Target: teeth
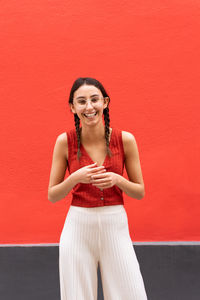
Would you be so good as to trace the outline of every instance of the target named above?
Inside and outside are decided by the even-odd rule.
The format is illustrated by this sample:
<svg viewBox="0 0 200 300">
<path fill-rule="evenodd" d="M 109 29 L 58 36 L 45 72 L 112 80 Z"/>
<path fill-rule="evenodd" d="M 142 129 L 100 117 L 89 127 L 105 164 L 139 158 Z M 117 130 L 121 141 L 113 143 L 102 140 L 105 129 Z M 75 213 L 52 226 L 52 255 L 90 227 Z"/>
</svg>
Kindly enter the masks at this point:
<svg viewBox="0 0 200 300">
<path fill-rule="evenodd" d="M 87 117 L 91 117 L 97 114 L 96 113 L 96 112 L 92 114 L 83 114 Z"/>
</svg>

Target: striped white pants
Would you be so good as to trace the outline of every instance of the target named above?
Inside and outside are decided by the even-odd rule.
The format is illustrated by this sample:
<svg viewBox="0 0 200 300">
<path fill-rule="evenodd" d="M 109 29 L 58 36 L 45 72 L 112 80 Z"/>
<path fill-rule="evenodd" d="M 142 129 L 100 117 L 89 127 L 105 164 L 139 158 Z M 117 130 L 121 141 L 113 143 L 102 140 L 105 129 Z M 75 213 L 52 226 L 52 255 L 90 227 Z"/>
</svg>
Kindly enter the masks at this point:
<svg viewBox="0 0 200 300">
<path fill-rule="evenodd" d="M 74 206 L 71 205 L 67 214 L 60 238 L 59 247 L 59 271 L 61 300 L 97 300 L 97 291 L 98 279 L 97 275 L 98 261 L 100 269 L 104 296 L 104 300 L 146 300 L 147 298 L 144 284 L 139 265 L 132 243 L 129 232 L 127 215 L 123 205 L 115 205 L 89 208 Z"/>
</svg>

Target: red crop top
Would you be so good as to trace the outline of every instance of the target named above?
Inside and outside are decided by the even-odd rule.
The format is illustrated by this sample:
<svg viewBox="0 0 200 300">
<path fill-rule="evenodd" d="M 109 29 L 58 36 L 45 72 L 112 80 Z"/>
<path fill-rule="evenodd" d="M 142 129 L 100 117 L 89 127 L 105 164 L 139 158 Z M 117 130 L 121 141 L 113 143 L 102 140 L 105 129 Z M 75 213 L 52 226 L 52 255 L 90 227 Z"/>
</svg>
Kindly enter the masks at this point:
<svg viewBox="0 0 200 300">
<path fill-rule="evenodd" d="M 74 186 L 72 193 L 72 200 L 71 204 L 75 206 L 90 207 L 95 207 L 111 205 L 115 205 L 124 204 L 123 194 L 122 193 L 123 191 L 115 185 L 110 188 L 106 188 L 102 190 L 91 184 L 78 183 L 78 184 Z M 112 129 L 109 146 L 113 155 L 110 158 L 107 154 L 103 164 L 107 172 L 113 172 L 118 174 L 123 175 L 125 157 L 122 139 L 122 131 L 113 127 Z M 81 155 L 79 162 L 77 156 L 77 150 L 78 148 L 76 132 L 75 128 L 67 131 L 68 147 L 68 169 L 70 174 L 74 172 L 84 166 L 89 165 L 94 163 L 81 143 L 80 145 Z"/>
</svg>

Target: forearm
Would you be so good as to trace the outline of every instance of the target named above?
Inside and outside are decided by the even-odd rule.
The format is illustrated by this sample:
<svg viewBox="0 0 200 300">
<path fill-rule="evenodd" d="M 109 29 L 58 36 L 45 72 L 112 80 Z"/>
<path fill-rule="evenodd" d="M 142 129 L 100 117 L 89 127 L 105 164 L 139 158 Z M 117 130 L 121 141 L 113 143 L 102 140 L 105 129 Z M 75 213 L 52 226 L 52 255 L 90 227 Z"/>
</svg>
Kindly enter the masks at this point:
<svg viewBox="0 0 200 300">
<path fill-rule="evenodd" d="M 72 173 L 62 182 L 56 185 L 49 188 L 48 193 L 48 199 L 53 203 L 54 203 L 66 197 L 68 194 L 78 182 L 75 174 L 73 173 Z"/>
<path fill-rule="evenodd" d="M 122 176 L 118 174 L 117 175 L 117 181 L 116 185 L 126 194 L 131 197 L 139 200 L 143 198 L 145 194 L 144 186 L 141 184 L 132 182 L 128 180 Z"/>
</svg>

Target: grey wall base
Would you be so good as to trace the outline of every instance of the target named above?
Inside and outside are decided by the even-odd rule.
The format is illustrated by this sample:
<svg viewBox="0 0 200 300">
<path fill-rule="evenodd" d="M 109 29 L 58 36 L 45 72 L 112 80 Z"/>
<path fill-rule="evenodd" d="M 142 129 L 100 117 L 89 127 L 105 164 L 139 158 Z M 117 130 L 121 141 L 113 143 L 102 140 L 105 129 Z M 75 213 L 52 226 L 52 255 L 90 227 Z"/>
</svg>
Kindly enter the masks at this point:
<svg viewBox="0 0 200 300">
<path fill-rule="evenodd" d="M 148 297 L 148 300 L 200 300 L 200 245 L 178 245 L 174 246 L 160 245 L 133 245 L 139 262 Z M 58 246 L 49 246 L 19 247 L 0 247 L 0 299 L 5 300 L 60 300 L 59 273 L 58 265 L 59 259 L 59 250 Z M 98 267 L 98 300 L 103 300 L 103 295 L 100 271 Z"/>
</svg>

